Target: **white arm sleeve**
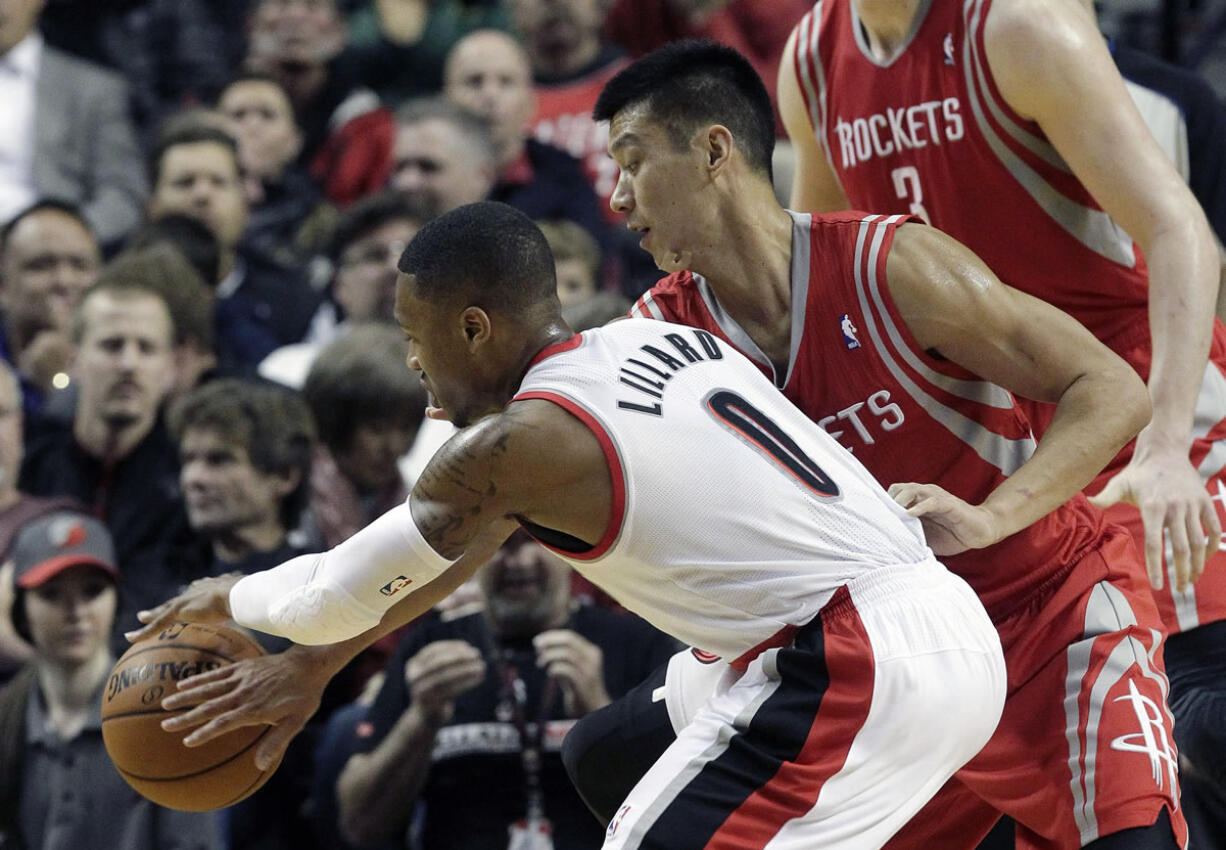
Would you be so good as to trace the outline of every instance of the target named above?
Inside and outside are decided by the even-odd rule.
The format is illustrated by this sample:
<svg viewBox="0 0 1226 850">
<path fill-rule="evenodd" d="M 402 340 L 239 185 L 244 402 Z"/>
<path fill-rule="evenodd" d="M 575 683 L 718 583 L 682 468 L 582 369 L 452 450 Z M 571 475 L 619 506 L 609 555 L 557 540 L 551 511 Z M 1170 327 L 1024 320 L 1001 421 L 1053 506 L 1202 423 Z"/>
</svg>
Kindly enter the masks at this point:
<svg viewBox="0 0 1226 850">
<path fill-rule="evenodd" d="M 347 540 L 325 553 L 304 555 L 273 568 L 244 577 L 232 587 L 229 598 L 232 617 L 238 624 L 308 645 L 336 643 L 357 636 L 378 624 L 384 613 L 400 600 L 399 591 L 411 587 L 415 590 L 442 574 L 454 562 L 438 555 L 420 533 L 407 502 L 392 509 Z"/>
</svg>

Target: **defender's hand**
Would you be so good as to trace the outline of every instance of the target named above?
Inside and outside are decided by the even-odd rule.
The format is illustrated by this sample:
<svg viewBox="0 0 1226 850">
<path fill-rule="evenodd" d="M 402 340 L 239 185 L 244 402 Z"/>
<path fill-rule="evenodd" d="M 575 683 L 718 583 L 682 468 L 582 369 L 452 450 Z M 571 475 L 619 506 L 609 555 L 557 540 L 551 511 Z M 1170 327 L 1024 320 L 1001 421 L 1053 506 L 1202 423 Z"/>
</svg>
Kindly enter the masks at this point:
<svg viewBox="0 0 1226 850">
<path fill-rule="evenodd" d="M 984 548 L 1003 538 L 997 518 L 989 511 L 979 506 L 972 505 L 934 484 L 896 483 L 889 487 L 889 495 L 912 516 L 920 519 L 928 545 L 937 556 L 954 555 L 970 549 Z"/>
<path fill-rule="evenodd" d="M 1152 587 L 1159 590 L 1164 584 L 1164 536 L 1170 547 L 1175 574 L 1175 591 L 1182 592 L 1203 574 L 1205 562 L 1218 550 L 1221 538 L 1221 525 L 1211 498 L 1198 473 L 1192 466 L 1186 453 L 1173 448 L 1145 446 L 1138 440 L 1136 451 L 1128 466 L 1111 479 L 1099 494 L 1089 500 L 1097 507 L 1105 508 L 1122 501 L 1140 509 L 1145 535 L 1144 546 L 1147 570 Z"/>
</svg>

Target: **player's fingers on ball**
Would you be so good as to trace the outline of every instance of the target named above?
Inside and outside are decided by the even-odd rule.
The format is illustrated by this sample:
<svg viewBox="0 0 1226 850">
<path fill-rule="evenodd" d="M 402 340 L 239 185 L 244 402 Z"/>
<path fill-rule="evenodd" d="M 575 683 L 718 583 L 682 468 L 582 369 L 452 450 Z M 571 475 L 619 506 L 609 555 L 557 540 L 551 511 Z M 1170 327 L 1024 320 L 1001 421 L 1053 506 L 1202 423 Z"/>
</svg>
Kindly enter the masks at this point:
<svg viewBox="0 0 1226 850">
<path fill-rule="evenodd" d="M 241 661 L 233 664 L 189 676 L 177 682 L 177 688 L 179 692 L 188 691 L 221 680 L 229 680 L 245 669 L 245 662 Z"/>
<path fill-rule="evenodd" d="M 228 712 L 214 718 L 185 737 L 183 741 L 184 745 L 190 747 L 199 746 L 230 731 L 238 726 L 243 724 L 232 722 L 237 712 Z"/>
<path fill-rule="evenodd" d="M 166 697 L 162 702 L 162 707 L 167 710 L 174 710 L 179 708 L 195 706 L 226 693 L 232 688 L 232 683 L 226 680 L 201 684 L 180 690 Z"/>
</svg>

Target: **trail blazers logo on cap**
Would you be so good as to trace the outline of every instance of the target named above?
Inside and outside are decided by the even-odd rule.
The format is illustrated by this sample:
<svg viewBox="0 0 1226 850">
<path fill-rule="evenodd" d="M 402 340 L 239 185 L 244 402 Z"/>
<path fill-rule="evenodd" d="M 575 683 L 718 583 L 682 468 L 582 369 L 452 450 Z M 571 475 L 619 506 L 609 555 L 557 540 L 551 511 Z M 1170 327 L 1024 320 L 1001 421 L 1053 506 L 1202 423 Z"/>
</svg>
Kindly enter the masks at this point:
<svg viewBox="0 0 1226 850">
<path fill-rule="evenodd" d="M 70 517 L 63 517 L 52 522 L 48 527 L 48 541 L 53 546 L 61 549 L 79 546 L 86 540 L 86 530 L 83 523 L 78 519 Z"/>
</svg>

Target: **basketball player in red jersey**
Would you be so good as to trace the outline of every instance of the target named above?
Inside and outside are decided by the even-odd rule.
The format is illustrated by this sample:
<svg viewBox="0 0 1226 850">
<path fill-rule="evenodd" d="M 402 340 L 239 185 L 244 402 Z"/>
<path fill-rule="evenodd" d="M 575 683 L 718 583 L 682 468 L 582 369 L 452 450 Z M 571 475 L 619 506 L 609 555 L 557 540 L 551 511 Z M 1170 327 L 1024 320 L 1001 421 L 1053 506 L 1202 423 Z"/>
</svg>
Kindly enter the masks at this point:
<svg viewBox="0 0 1226 850">
<path fill-rule="evenodd" d="M 614 201 L 662 269 L 675 271 L 635 304 L 631 314 L 692 324 L 730 341 L 752 357 L 793 402 L 849 449 L 925 523 L 931 545 L 979 594 L 1001 634 L 1010 675 L 1005 713 L 993 741 L 955 777 L 932 808 L 902 830 L 899 847 L 971 848 L 1006 811 L 1052 847 L 1179 846 L 1185 837 L 1160 657 L 1161 625 L 1137 551 L 1123 528 L 1107 524 L 1078 492 L 1113 454 L 1119 432 L 1098 425 L 1146 409 L 1125 364 L 1066 314 L 1001 284 L 982 262 L 955 241 L 904 216 L 791 214 L 779 207 L 770 188 L 769 104 L 764 89 L 738 55 L 706 44 L 674 45 L 635 63 L 607 86 L 595 114 L 611 121 L 611 152 L 622 170 Z M 659 681 L 581 723 L 569 747 L 572 775 L 585 795 L 611 778 L 610 757 L 641 744 L 624 720 L 657 729 L 659 715 L 632 703 L 650 701 Z M 693 655 L 673 660 L 663 690 L 674 728 L 683 727 L 703 679 Z M 1056 414 L 1038 446 L 1010 393 L 1055 404 Z M 927 830 L 927 813 L 941 816 Z"/>
<path fill-rule="evenodd" d="M 807 212 L 854 208 L 917 214 L 977 252 L 1003 281 L 1069 312 L 1148 380 L 1153 420 L 1086 488 L 1111 519 L 1127 527 L 1144 551 L 1158 605 L 1171 636 L 1165 649 L 1178 742 L 1183 758 L 1226 790 L 1226 551 L 1218 552 L 1226 481 L 1226 332 L 1213 317 L 1219 264 L 1211 232 L 1195 199 L 1146 130 L 1086 5 L 1052 0 L 822 0 L 795 29 L 781 66 L 779 103 L 798 156 L 792 206 Z M 1051 408 L 1025 404 L 1038 429 L 1046 426 Z"/>
</svg>

